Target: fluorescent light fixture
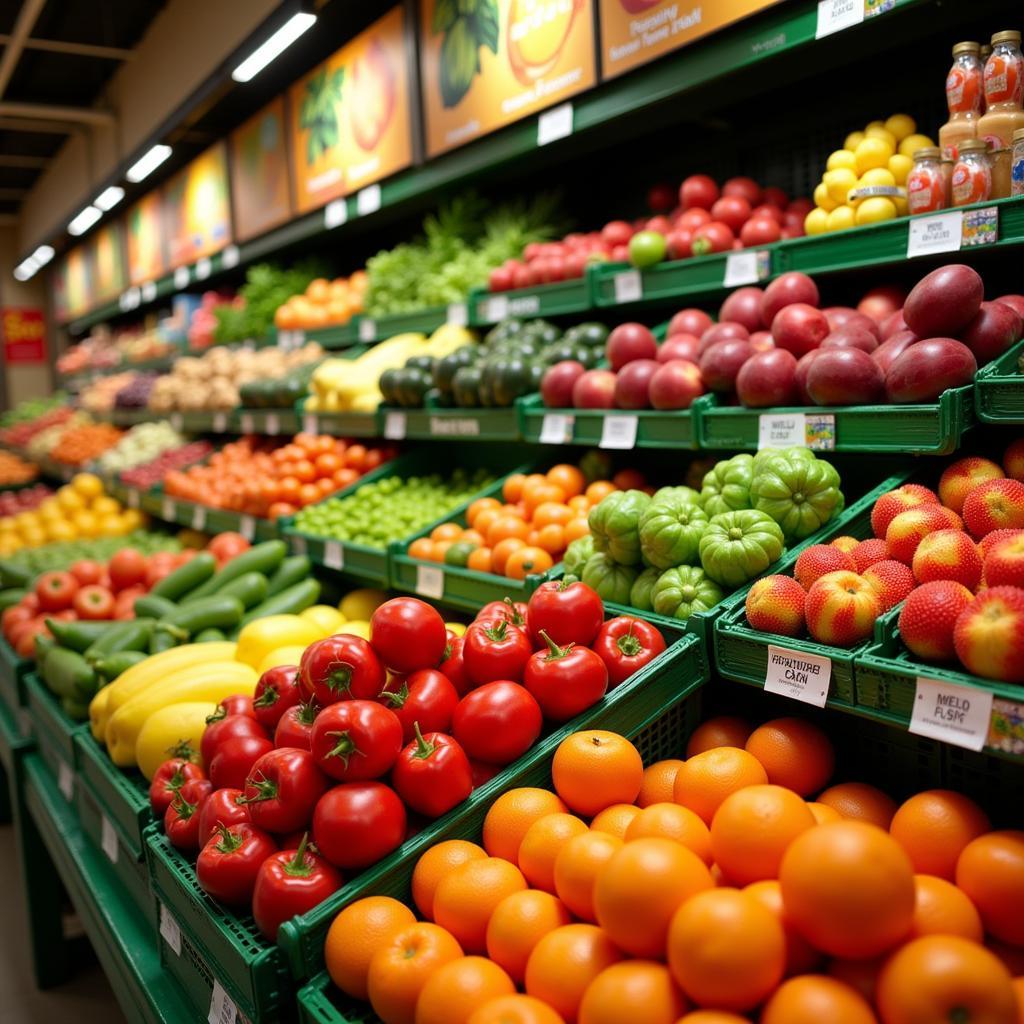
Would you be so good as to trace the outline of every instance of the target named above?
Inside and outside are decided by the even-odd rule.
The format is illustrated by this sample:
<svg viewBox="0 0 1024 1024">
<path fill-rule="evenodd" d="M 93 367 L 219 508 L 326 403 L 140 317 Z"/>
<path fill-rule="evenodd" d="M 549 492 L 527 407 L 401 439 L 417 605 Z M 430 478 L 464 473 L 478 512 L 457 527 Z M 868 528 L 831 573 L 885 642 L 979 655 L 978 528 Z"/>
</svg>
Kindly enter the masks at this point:
<svg viewBox="0 0 1024 1024">
<path fill-rule="evenodd" d="M 28 268 L 23 264 L 17 266 L 13 272 L 13 276 L 18 280 L 23 282 L 29 280 L 34 274 L 36 270 Z"/>
<path fill-rule="evenodd" d="M 55 254 L 54 250 L 51 246 L 43 244 L 39 246 L 33 253 L 30 258 L 40 267 L 44 266 L 51 261 Z"/>
<path fill-rule="evenodd" d="M 136 183 L 140 182 L 148 176 L 172 154 L 172 148 L 164 144 L 156 144 L 127 170 L 126 177 L 129 182 Z"/>
<path fill-rule="evenodd" d="M 125 194 L 124 189 L 119 186 L 113 185 L 105 189 L 94 201 L 93 205 L 99 208 L 102 212 L 107 212 L 117 205 L 124 197 Z"/>
<path fill-rule="evenodd" d="M 237 82 L 243 83 L 251 80 L 286 49 L 316 22 L 316 14 L 300 12 L 294 15 L 234 69 L 231 77 Z"/>
<path fill-rule="evenodd" d="M 20 281 L 26 281 L 32 278 L 43 265 L 37 261 L 35 254 L 33 254 L 16 267 L 13 273 L 16 279 Z M 51 248 L 51 257 L 53 252 Z"/>
<path fill-rule="evenodd" d="M 69 233 L 75 236 L 81 235 L 103 217 L 101 211 L 95 206 L 90 205 L 85 208 L 68 224 L 67 229 Z"/>
</svg>

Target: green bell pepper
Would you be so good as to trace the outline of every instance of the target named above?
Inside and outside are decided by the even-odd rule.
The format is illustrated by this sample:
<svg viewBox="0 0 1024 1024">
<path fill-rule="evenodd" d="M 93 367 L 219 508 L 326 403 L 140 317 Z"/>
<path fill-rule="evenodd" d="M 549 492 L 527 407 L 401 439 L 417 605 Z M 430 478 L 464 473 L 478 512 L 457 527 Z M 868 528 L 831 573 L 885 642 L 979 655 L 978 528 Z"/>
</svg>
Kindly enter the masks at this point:
<svg viewBox="0 0 1024 1024">
<path fill-rule="evenodd" d="M 640 516 L 651 503 L 650 496 L 639 490 L 616 491 L 606 497 L 589 512 L 588 524 L 594 539 L 595 550 L 607 554 L 621 565 L 633 566 L 641 563 L 641 550 L 639 530 Z"/>
<path fill-rule="evenodd" d="M 582 582 L 590 586 L 604 601 L 627 605 L 630 601 L 632 587 L 638 576 L 636 569 L 618 563 L 605 553 L 597 552 L 588 559 L 583 568 Z"/>
<path fill-rule="evenodd" d="M 753 456 L 744 453 L 718 463 L 704 476 L 700 498 L 702 506 L 709 517 L 732 511 L 750 508 L 750 487 L 753 474 Z"/>
<path fill-rule="evenodd" d="M 565 575 L 571 575 L 581 577 L 583 568 L 587 560 L 595 553 L 593 537 L 588 534 L 573 541 L 569 544 L 563 557 L 563 563 Z"/>
<path fill-rule="evenodd" d="M 662 573 L 659 568 L 650 567 L 643 570 L 637 577 L 630 590 L 629 605 L 634 608 L 643 611 L 653 611 L 652 594 L 654 587 Z"/>
<path fill-rule="evenodd" d="M 697 562 L 699 541 L 710 518 L 699 505 L 678 497 L 660 499 L 656 496 L 641 515 L 639 525 L 640 543 L 644 560 L 662 571 L 681 565 L 692 565 Z"/>
<path fill-rule="evenodd" d="M 660 502 L 670 499 L 676 499 L 692 504 L 700 504 L 700 493 L 692 488 L 687 486 L 669 486 L 663 487 L 656 491 L 652 498 L 652 502 Z"/>
<path fill-rule="evenodd" d="M 783 549 L 783 532 L 776 522 L 764 512 L 753 510 L 740 510 L 713 516 L 700 540 L 699 555 L 703 568 L 710 578 L 723 586 L 737 588 L 759 575 L 781 556 Z"/>
<path fill-rule="evenodd" d="M 682 566 L 668 570 L 661 575 L 653 588 L 652 597 L 653 610 L 659 614 L 682 620 L 686 619 L 695 612 L 708 611 L 722 600 L 725 595 L 720 587 L 710 579 L 702 568 L 691 566 Z"/>
<path fill-rule="evenodd" d="M 830 463 L 813 457 L 809 460 L 782 455 L 765 460 L 754 474 L 750 491 L 752 507 L 770 516 L 781 528 L 787 542 L 804 539 L 816 531 L 838 513 L 842 496 L 838 472 Z"/>
</svg>

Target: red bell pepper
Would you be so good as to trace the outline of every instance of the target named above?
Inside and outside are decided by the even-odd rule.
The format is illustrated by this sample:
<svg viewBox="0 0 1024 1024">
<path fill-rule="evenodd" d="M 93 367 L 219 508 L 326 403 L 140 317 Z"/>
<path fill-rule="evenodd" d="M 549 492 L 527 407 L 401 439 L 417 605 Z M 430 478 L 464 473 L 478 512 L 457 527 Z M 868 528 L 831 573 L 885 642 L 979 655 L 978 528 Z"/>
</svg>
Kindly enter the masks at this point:
<svg viewBox="0 0 1024 1024">
<path fill-rule="evenodd" d="M 431 732 L 424 736 L 417 721 L 414 725 L 415 740 L 403 749 L 393 770 L 392 780 L 398 794 L 409 808 L 430 818 L 437 818 L 466 799 L 473 790 L 472 769 L 468 758 L 462 748 L 452 737 L 439 732 Z"/>
</svg>

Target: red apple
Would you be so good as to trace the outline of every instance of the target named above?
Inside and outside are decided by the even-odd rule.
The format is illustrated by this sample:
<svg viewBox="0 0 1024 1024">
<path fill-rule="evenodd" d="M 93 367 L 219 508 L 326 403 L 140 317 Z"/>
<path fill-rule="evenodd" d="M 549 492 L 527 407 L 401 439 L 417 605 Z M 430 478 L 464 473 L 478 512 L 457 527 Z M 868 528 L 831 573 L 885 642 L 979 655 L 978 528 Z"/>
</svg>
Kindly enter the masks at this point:
<svg viewBox="0 0 1024 1024">
<path fill-rule="evenodd" d="M 895 311 L 891 314 L 880 324 L 879 331 L 880 338 L 883 342 L 895 334 L 910 330 L 904 318 L 902 308 Z"/>
<path fill-rule="evenodd" d="M 895 285 L 874 287 L 866 293 L 857 305 L 857 310 L 879 324 L 883 323 L 886 319 L 903 306 L 906 296 L 905 290 Z"/>
<path fill-rule="evenodd" d="M 608 370 L 592 369 L 586 371 L 576 379 L 572 392 L 572 405 L 577 408 L 614 408 L 614 397 L 616 381 L 616 375 Z"/>
<path fill-rule="evenodd" d="M 762 200 L 762 189 L 756 181 L 748 177 L 734 177 L 725 182 L 722 189 L 722 195 L 728 197 L 740 197 L 745 199 L 751 207 L 758 205 Z"/>
<path fill-rule="evenodd" d="M 906 349 L 920 340 L 915 333 L 906 329 L 891 336 L 872 352 L 872 356 L 879 365 L 883 374 L 887 374 L 892 362 Z"/>
<path fill-rule="evenodd" d="M 725 194 L 712 206 L 710 211 L 713 219 L 726 224 L 734 233 L 738 233 L 750 216 L 752 207 L 750 202 L 744 196 Z"/>
<path fill-rule="evenodd" d="M 684 211 L 694 207 L 709 210 L 719 196 L 719 190 L 715 181 L 709 175 L 697 174 L 687 177 L 681 184 L 679 194 L 679 201 Z"/>
<path fill-rule="evenodd" d="M 789 350 L 798 357 L 819 346 L 829 332 L 828 320 L 819 309 L 804 303 L 796 303 L 785 306 L 777 313 L 772 322 L 771 333 L 777 347 Z"/>
<path fill-rule="evenodd" d="M 698 354 L 702 355 L 712 345 L 724 340 L 735 339 L 748 340 L 749 332 L 744 325 L 733 321 L 726 321 L 712 325 L 703 332 L 700 339 Z"/>
<path fill-rule="evenodd" d="M 641 409 L 649 407 L 648 393 L 650 381 L 661 365 L 655 359 L 638 359 L 628 363 L 617 374 L 614 395 L 615 405 L 622 409 Z"/>
<path fill-rule="evenodd" d="M 576 381 L 587 371 L 582 364 L 573 360 L 566 360 L 554 364 L 545 371 L 540 384 L 540 391 L 544 405 L 550 408 L 564 408 L 573 406 L 573 392 Z"/>
<path fill-rule="evenodd" d="M 856 326 L 874 335 L 877 340 L 880 334 L 879 327 L 875 321 L 854 309 L 847 307 L 836 306 L 826 308 L 822 310 L 828 320 L 831 329 L 847 326 Z"/>
<path fill-rule="evenodd" d="M 701 354 L 699 365 L 704 383 L 709 390 L 720 393 L 728 393 L 734 390 L 737 375 L 741 367 L 755 352 L 747 339 L 733 338 L 713 344 Z"/>
<path fill-rule="evenodd" d="M 980 275 L 971 267 L 961 264 L 951 264 L 939 268 L 926 275 L 910 292 L 903 309 L 903 315 L 908 327 L 923 338 L 953 337 L 969 324 L 979 311 L 984 295 L 984 286 Z"/>
<path fill-rule="evenodd" d="M 821 348 L 850 347 L 858 348 L 870 354 L 878 347 L 878 341 L 875 335 L 854 324 L 834 329 L 821 343 Z"/>
<path fill-rule="evenodd" d="M 813 405 L 813 400 L 807 390 L 807 379 L 811 365 L 820 355 L 823 350 L 819 348 L 811 351 L 800 357 L 795 368 L 794 381 L 799 403 L 805 405 Z"/>
<path fill-rule="evenodd" d="M 968 347 L 951 338 L 940 337 L 922 340 L 913 344 L 894 360 L 885 376 L 886 391 L 892 403 L 934 402 L 947 388 L 965 385 L 973 381 L 977 368 L 976 358 Z"/>
<path fill-rule="evenodd" d="M 619 325 L 610 334 L 606 343 L 606 357 L 612 369 L 616 371 L 631 361 L 639 359 L 657 359 L 657 342 L 650 330 L 642 324 L 632 322 Z"/>
<path fill-rule="evenodd" d="M 688 360 L 694 363 L 698 362 L 699 339 L 690 333 L 678 333 L 672 335 L 658 348 L 657 362 L 665 363 L 672 360 Z"/>
<path fill-rule="evenodd" d="M 769 331 L 762 330 L 753 332 L 749 339 L 752 346 L 757 352 L 766 351 L 775 348 L 774 339 Z"/>
<path fill-rule="evenodd" d="M 750 333 L 761 329 L 765 326 L 761 317 L 761 304 L 763 293 L 761 288 L 753 286 L 739 288 L 729 295 L 722 305 L 719 312 L 719 321 L 732 321 L 742 324 Z"/>
<path fill-rule="evenodd" d="M 1024 319 L 1024 295 L 1016 294 L 1008 294 L 997 298 L 994 301 L 1008 305 L 1015 309 L 1020 316 Z"/>
<path fill-rule="evenodd" d="M 1020 339 L 1024 326 L 1024 321 L 1021 316 L 1011 305 L 998 301 L 993 302 L 982 302 L 978 312 L 961 334 L 961 339 L 973 352 L 979 365 L 983 365 L 999 356 Z"/>
<path fill-rule="evenodd" d="M 782 189 L 776 186 L 769 186 L 762 191 L 761 199 L 762 203 L 769 204 L 774 206 L 781 210 L 785 210 L 789 202 L 789 198 L 786 192 Z"/>
<path fill-rule="evenodd" d="M 798 360 L 792 353 L 783 349 L 773 349 L 768 351 L 756 353 L 743 364 L 736 378 L 735 386 L 738 397 L 742 405 L 754 408 L 792 405 L 797 399 L 795 375 Z"/>
<path fill-rule="evenodd" d="M 648 398 L 652 407 L 657 410 L 673 410 L 689 408 L 693 401 L 706 391 L 699 367 L 692 361 L 681 359 L 673 359 L 661 365 L 650 380 Z"/>
<path fill-rule="evenodd" d="M 785 228 L 775 218 L 762 215 L 758 217 L 752 217 L 744 223 L 740 230 L 739 241 L 744 248 L 773 243 L 784 237 Z"/>
<path fill-rule="evenodd" d="M 811 364 L 807 377 L 807 390 L 814 403 L 822 406 L 869 404 L 880 401 L 885 393 L 885 381 L 879 366 L 868 353 L 858 348 L 833 348 L 822 351 L 820 356 Z"/>
<path fill-rule="evenodd" d="M 761 313 L 763 323 L 770 327 L 777 313 L 785 306 L 797 303 L 802 303 L 815 307 L 819 305 L 820 298 L 817 287 L 811 277 L 799 272 L 787 272 L 774 280 L 765 288 L 762 300 Z"/>
<path fill-rule="evenodd" d="M 667 330 L 667 336 L 671 337 L 678 333 L 688 333 L 699 338 L 713 323 L 711 318 L 705 311 L 695 308 L 687 308 L 676 313 L 670 321 Z"/>
</svg>

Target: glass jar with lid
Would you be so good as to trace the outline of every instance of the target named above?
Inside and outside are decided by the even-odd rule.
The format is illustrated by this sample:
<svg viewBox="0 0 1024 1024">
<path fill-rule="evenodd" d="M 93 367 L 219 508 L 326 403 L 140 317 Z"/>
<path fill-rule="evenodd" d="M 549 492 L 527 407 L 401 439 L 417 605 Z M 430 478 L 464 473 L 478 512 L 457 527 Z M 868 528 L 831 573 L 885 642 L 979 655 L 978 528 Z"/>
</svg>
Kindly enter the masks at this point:
<svg viewBox="0 0 1024 1024">
<path fill-rule="evenodd" d="M 958 145 L 963 140 L 977 137 L 977 124 L 982 112 L 983 96 L 984 66 L 980 57 L 981 46 L 976 42 L 960 42 L 953 46 L 953 63 L 947 76 L 945 88 L 949 119 L 939 130 L 939 144 L 946 159 L 955 159 Z"/>
<path fill-rule="evenodd" d="M 941 150 L 937 147 L 925 147 L 914 152 L 913 157 L 914 163 L 906 182 L 908 207 L 910 214 L 918 214 L 943 209 L 946 204 L 946 187 L 941 164 Z"/>
<path fill-rule="evenodd" d="M 992 197 L 992 171 L 990 161 L 990 150 L 988 142 L 983 139 L 965 140 L 960 146 L 957 159 L 954 165 L 951 181 L 951 200 L 954 207 L 963 206 L 985 201 Z"/>
<path fill-rule="evenodd" d="M 1001 198 L 1011 195 L 1011 153 L 1014 131 L 1024 127 L 1024 58 L 1021 52 L 1021 33 L 1017 31 L 1002 31 L 992 36 L 992 52 L 985 65 L 984 84 L 986 112 L 978 121 L 976 137 L 989 142 L 992 170 L 991 198 Z"/>
<path fill-rule="evenodd" d="M 1011 195 L 1015 196 L 1024 195 L 1024 127 L 1014 131 L 1011 168 Z"/>
</svg>

